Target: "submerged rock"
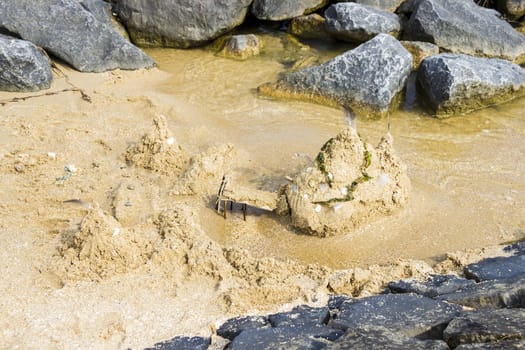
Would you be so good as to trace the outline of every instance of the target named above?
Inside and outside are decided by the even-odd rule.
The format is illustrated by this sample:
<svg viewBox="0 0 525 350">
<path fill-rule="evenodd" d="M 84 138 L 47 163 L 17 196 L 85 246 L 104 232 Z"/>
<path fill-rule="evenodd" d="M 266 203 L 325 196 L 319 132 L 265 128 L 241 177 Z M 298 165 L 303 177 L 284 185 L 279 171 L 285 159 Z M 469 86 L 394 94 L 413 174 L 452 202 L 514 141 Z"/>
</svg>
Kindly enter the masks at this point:
<svg viewBox="0 0 525 350">
<path fill-rule="evenodd" d="M 499 59 L 488 59 L 459 54 L 441 54 L 424 59 L 418 71 L 417 79 L 422 91 L 434 113 L 438 116 L 445 116 L 453 114 L 462 113 L 504 102 L 525 94 L 525 70 L 519 66 L 508 61 Z"/>
<path fill-rule="evenodd" d="M 483 310 L 464 313 L 460 316 L 453 319 L 444 331 L 444 338 L 450 346 L 454 348 L 461 344 L 484 343 L 495 342 L 501 340 L 525 340 L 525 328 L 523 327 L 525 318 L 525 309 L 496 309 L 492 310 Z"/>
<path fill-rule="evenodd" d="M 396 99 L 402 91 L 412 68 L 412 56 L 396 39 L 389 35 L 379 34 L 373 39 L 352 50 L 348 51 L 321 65 L 303 69 L 289 74 L 285 76 L 277 82 L 263 85 L 259 87 L 259 92 L 264 95 L 280 98 L 291 98 L 326 104 L 334 106 L 342 106 L 352 109 L 357 116 L 381 116 L 385 114 L 395 105 Z"/>
<path fill-rule="evenodd" d="M 325 25 L 326 19 L 319 14 L 313 13 L 313 14 L 302 16 L 296 17 L 291 20 L 289 29 L 288 30 L 289 33 L 294 35 L 299 38 L 306 39 L 312 39 L 331 40 L 331 36 L 326 30 Z"/>
<path fill-rule="evenodd" d="M 0 34 L 0 90 L 16 92 L 33 91 L 48 89 L 51 85 L 53 79 L 50 62 L 46 55 L 33 44 L 29 42 Z"/>
<path fill-rule="evenodd" d="M 329 0 L 254 0 L 251 9 L 251 13 L 257 18 L 263 20 L 268 20 L 277 21 L 289 19 L 310 13 L 324 6 Z"/>
<path fill-rule="evenodd" d="M 525 61 L 525 37 L 513 29 L 511 25 L 499 18 L 496 11 L 478 6 L 474 1 L 454 0 L 422 0 L 413 5 L 416 9 L 408 21 L 404 29 L 405 37 L 409 40 L 415 40 L 431 42 L 450 52 L 505 59 L 519 63 Z"/>
<path fill-rule="evenodd" d="M 3 0 L 0 4 L 0 28 L 4 28 L 37 45 L 68 63 L 78 70 L 85 72 L 100 72 L 115 69 L 131 69 L 148 68 L 154 66 L 154 61 L 138 48 L 133 45 L 113 29 L 99 21 L 76 0 Z"/>
<path fill-rule="evenodd" d="M 401 41 L 401 44 L 412 54 L 413 58 L 413 69 L 416 71 L 423 59 L 432 56 L 439 54 L 439 47 L 434 44 L 426 42 L 414 41 Z"/>
<path fill-rule="evenodd" d="M 380 214 L 387 214 L 406 203 L 410 186 L 406 167 L 394 153 L 392 136 L 388 135 L 384 137 L 376 148 L 362 141 L 354 129 L 346 128 L 340 134 L 326 142 L 317 156 L 314 164 L 303 171 L 281 190 L 281 196 L 279 212 L 291 214 L 292 225 L 312 235 L 325 236 L 346 234 L 352 229 Z"/>
<path fill-rule="evenodd" d="M 525 0 L 496 0 L 496 8 L 506 16 L 507 18 L 515 20 L 520 18 L 525 15 Z"/>
<path fill-rule="evenodd" d="M 126 25 L 133 42 L 145 46 L 158 46 L 186 48 L 205 44 L 241 24 L 244 20 L 252 0 L 227 0 L 207 1 L 181 0 L 164 0 L 160 1 L 140 0 L 120 0 L 115 7 L 115 11 Z"/>
<path fill-rule="evenodd" d="M 244 35 L 234 35 L 226 38 L 218 39 L 218 43 L 219 49 L 218 55 L 226 57 L 235 59 L 244 60 L 252 56 L 255 56 L 259 54 L 261 49 L 261 43 L 256 35 L 252 34 L 246 34 Z"/>
<path fill-rule="evenodd" d="M 398 16 L 392 13 L 377 9 L 372 7 L 349 2 L 333 4 L 325 11 L 326 25 L 327 31 L 340 40 L 362 43 L 371 39 L 378 34 L 381 33 L 397 36 L 401 28 L 400 22 Z"/>
</svg>

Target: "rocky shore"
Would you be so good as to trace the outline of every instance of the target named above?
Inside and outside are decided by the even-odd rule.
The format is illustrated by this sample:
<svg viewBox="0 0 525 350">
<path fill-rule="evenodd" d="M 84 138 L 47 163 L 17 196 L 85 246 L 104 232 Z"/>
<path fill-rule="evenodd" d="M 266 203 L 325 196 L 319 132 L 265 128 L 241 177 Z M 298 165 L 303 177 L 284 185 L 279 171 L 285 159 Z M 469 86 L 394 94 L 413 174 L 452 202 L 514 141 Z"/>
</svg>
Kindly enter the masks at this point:
<svg viewBox="0 0 525 350">
<path fill-rule="evenodd" d="M 525 246 L 523 242 L 507 246 L 502 250 L 509 255 L 485 259 L 465 266 L 461 275 L 441 274 L 432 274 L 421 280 L 410 279 L 390 282 L 383 293 L 362 298 L 333 294 L 325 304 L 319 302 L 314 306 L 304 305 L 298 306 L 289 311 L 260 316 L 243 316 L 230 319 L 219 325 L 212 337 L 189 337 L 181 336 L 159 343 L 148 349 L 165 350 L 169 349 L 186 350 L 194 349 L 205 350 L 242 350 L 299 349 L 444 349 L 522 349 L 525 345 L 525 330 L 523 326 L 525 319 Z"/>
</svg>

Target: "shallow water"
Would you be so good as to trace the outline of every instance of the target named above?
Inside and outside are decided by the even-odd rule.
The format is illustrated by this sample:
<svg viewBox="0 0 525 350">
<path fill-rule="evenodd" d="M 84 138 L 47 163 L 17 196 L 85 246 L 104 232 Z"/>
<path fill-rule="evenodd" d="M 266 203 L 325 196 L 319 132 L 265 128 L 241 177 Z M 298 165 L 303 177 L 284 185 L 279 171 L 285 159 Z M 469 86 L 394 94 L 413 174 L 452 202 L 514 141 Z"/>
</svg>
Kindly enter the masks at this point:
<svg viewBox="0 0 525 350">
<path fill-rule="evenodd" d="M 287 221 L 272 214 L 252 211 L 246 223 L 237 212 L 226 221 L 204 206 L 201 214 L 203 226 L 210 236 L 223 244 L 241 246 L 260 256 L 269 255 L 290 258 L 309 263 L 315 262 L 338 268 L 389 262 L 402 258 L 433 260 L 445 253 L 467 248 L 478 248 L 524 237 L 525 226 L 525 99 L 517 99 L 507 104 L 444 120 L 435 119 L 425 113 L 415 102 L 414 89 L 410 85 L 404 105 L 389 118 L 397 153 L 407 164 L 413 187 L 410 205 L 390 216 L 382 218 L 344 236 L 323 239 L 299 234 L 289 227 Z M 258 85 L 275 80 L 299 57 L 320 56 L 324 60 L 335 55 L 338 51 L 287 47 L 268 35 L 265 50 L 261 56 L 244 61 L 216 57 L 208 50 L 192 50 L 152 49 L 147 51 L 157 62 L 160 69 L 171 74 L 170 79 L 158 86 L 155 93 L 175 107 L 169 117 L 172 123 L 189 132 L 175 133 L 182 144 L 198 149 L 210 144 L 231 143 L 248 153 L 255 170 L 245 169 L 255 186 L 274 190 L 287 174 L 291 175 L 317 153 L 326 140 L 339 132 L 347 123 L 341 110 L 301 102 L 268 100 L 258 97 L 255 90 Z M 376 144 L 387 129 L 387 120 L 357 120 L 359 133 L 370 143 Z M 279 62 L 277 57 L 291 57 Z"/>
</svg>

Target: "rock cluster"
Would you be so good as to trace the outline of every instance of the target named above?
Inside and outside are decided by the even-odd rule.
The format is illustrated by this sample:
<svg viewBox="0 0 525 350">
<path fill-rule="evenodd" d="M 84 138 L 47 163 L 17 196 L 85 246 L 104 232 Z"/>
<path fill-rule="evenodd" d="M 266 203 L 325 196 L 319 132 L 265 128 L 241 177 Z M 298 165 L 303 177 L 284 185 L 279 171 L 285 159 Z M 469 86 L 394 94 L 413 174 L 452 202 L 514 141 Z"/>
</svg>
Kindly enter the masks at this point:
<svg viewBox="0 0 525 350">
<path fill-rule="evenodd" d="M 327 349 L 331 350 L 354 349 L 433 349 L 437 350 L 458 349 L 522 349 L 525 345 L 525 313 L 523 301 L 525 290 L 525 274 L 521 271 L 514 270 L 507 274 L 497 273 L 498 279 L 481 282 L 450 275 L 432 275 L 422 281 L 408 280 L 392 282 L 383 294 L 357 299 L 342 295 L 332 295 L 326 305 L 313 307 L 305 305 L 296 307 L 290 311 L 262 316 L 248 316 L 233 318 L 223 323 L 217 330 L 217 334 L 210 338 L 178 337 L 155 345 L 154 349 L 189 349 L 191 344 L 199 344 L 199 349 Z M 483 265 L 484 272 L 505 271 L 505 266 L 513 265 L 516 259 L 523 261 L 525 250 L 523 245 L 508 247 L 514 255 L 485 260 L 466 267 L 466 271 Z M 499 298 L 488 298 L 494 301 L 514 299 L 521 302 L 512 304 L 507 303 L 475 304 L 465 302 L 476 297 L 480 300 L 492 290 L 481 287 L 484 282 L 498 282 L 508 286 L 499 290 Z M 460 294 L 463 298 L 451 298 Z"/>
</svg>

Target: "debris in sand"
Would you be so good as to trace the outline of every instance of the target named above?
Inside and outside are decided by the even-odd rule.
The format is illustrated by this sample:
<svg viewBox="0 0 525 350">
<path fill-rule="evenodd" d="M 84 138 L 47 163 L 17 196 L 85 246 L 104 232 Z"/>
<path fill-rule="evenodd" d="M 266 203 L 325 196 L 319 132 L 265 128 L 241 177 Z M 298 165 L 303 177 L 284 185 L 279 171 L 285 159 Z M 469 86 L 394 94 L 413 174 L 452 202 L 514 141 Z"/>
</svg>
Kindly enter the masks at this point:
<svg viewBox="0 0 525 350">
<path fill-rule="evenodd" d="M 175 140 L 168 128 L 166 118 L 161 115 L 156 115 L 153 120 L 153 124 L 148 133 L 144 135 L 139 143 L 131 147 L 126 151 L 125 158 L 128 162 L 136 166 L 162 173 L 171 173 L 182 170 L 186 163 L 186 157 L 180 145 L 176 144 Z"/>
<path fill-rule="evenodd" d="M 394 153 L 392 136 L 388 134 L 382 139 L 376 148 L 362 141 L 360 137 L 354 129 L 349 127 L 345 129 L 335 137 L 327 141 L 318 154 L 313 166 L 306 168 L 292 181 L 281 189 L 277 212 L 283 215 L 290 214 L 294 226 L 310 234 L 323 237 L 343 234 L 380 214 L 387 214 L 406 203 L 410 186 L 406 167 Z"/>
</svg>

